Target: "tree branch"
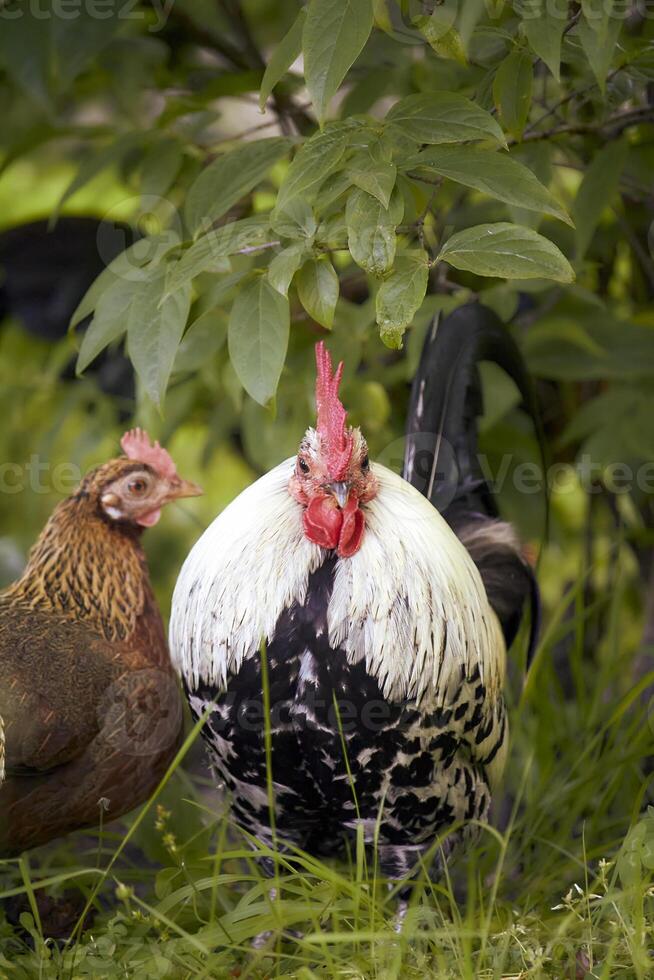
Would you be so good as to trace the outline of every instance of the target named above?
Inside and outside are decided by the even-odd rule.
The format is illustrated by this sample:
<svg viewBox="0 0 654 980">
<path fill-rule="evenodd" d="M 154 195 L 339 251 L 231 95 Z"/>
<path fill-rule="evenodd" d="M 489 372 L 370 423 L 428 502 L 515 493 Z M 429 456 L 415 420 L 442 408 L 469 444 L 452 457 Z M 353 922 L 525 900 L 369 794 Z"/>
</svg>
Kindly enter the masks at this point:
<svg viewBox="0 0 654 980">
<path fill-rule="evenodd" d="M 540 132 L 524 133 L 521 140 L 515 139 L 509 140 L 509 145 L 517 145 L 521 143 L 542 140 L 568 134 L 592 134 L 603 135 L 605 139 L 610 140 L 618 138 L 626 128 L 644 122 L 654 122 L 654 106 L 648 106 L 617 114 L 599 124 L 585 123 L 570 123 L 562 124 Z"/>
<path fill-rule="evenodd" d="M 250 67 L 264 71 L 266 66 L 265 61 L 255 41 L 241 5 L 240 0 L 218 0 L 218 5 L 226 19 L 234 25 L 242 42 Z M 279 120 L 280 127 L 284 135 L 293 135 L 293 130 L 290 124 L 290 120 L 294 121 L 299 132 L 306 133 L 313 128 L 313 123 L 309 116 L 303 111 L 298 110 L 291 95 L 277 91 L 272 93 L 272 100 L 274 108 Z"/>
<path fill-rule="evenodd" d="M 223 36 L 218 35 L 196 23 L 188 14 L 173 4 L 170 13 L 170 21 L 179 26 L 186 40 L 201 47 L 208 48 L 215 51 L 220 55 L 234 68 L 245 71 L 252 67 L 237 46 Z"/>
<path fill-rule="evenodd" d="M 591 83 L 578 91 L 572 91 L 562 98 L 543 114 L 525 129 L 525 135 L 530 134 L 546 119 L 555 114 L 564 106 L 575 99 L 580 97 L 597 87 L 597 81 L 595 80 Z M 607 83 L 612 80 L 615 76 L 625 66 L 619 66 L 611 71 L 607 76 L 606 81 Z"/>
</svg>

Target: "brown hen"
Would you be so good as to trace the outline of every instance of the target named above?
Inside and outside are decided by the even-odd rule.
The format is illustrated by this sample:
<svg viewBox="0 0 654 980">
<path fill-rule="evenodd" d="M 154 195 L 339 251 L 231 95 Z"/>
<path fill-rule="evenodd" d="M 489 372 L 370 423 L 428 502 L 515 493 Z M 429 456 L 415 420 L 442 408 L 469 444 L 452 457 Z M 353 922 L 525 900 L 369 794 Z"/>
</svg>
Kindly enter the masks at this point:
<svg viewBox="0 0 654 980">
<path fill-rule="evenodd" d="M 179 477 L 169 454 L 138 429 L 122 437 L 124 454 L 87 474 L 76 493 L 57 506 L 36 543 L 23 576 L 0 595 L 0 717 L 4 722 L 4 783 L 0 773 L 0 857 L 8 857 L 79 828 L 121 816 L 146 799 L 158 784 L 178 748 L 182 727 L 181 700 L 140 540 L 143 528 L 155 524 L 165 503 L 202 493 L 197 486 Z"/>
</svg>

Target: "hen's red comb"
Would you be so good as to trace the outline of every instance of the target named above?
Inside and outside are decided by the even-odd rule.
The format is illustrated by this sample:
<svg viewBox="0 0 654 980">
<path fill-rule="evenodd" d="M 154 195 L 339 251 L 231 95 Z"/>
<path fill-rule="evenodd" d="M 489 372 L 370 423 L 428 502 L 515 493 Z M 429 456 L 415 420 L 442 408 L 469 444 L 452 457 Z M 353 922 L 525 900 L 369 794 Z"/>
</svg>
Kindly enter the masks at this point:
<svg viewBox="0 0 654 980">
<path fill-rule="evenodd" d="M 321 440 L 321 447 L 325 457 L 330 478 L 337 481 L 343 478 L 350 462 L 353 446 L 352 434 L 346 431 L 346 412 L 338 396 L 338 392 L 343 370 L 343 362 L 339 363 L 337 370 L 333 372 L 331 356 L 321 340 L 315 347 L 317 373 L 316 386 L 317 430 Z"/>
<path fill-rule="evenodd" d="M 176 466 L 168 452 L 160 446 L 158 441 L 152 444 L 146 431 L 136 428 L 126 432 L 123 436 L 120 443 L 122 450 L 128 458 L 149 465 L 162 476 L 171 479 L 177 476 Z"/>
</svg>

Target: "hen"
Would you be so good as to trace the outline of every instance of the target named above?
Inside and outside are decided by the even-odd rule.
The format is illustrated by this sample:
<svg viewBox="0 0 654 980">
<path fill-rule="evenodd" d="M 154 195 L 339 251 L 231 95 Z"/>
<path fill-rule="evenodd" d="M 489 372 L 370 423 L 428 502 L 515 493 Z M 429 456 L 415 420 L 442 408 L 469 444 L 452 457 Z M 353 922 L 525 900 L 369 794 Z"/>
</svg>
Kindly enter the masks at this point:
<svg viewBox="0 0 654 980">
<path fill-rule="evenodd" d="M 157 523 L 164 504 L 201 493 L 197 486 L 180 478 L 169 454 L 139 429 L 126 433 L 121 442 L 125 455 L 90 471 L 74 494 L 57 506 L 33 548 L 23 576 L 0 595 L 0 715 L 4 721 L 5 778 L 0 787 L 0 857 L 8 857 L 79 828 L 96 825 L 102 817 L 113 820 L 145 800 L 158 783 L 174 755 L 182 729 L 182 705 L 140 539 L 142 530 Z"/>
<path fill-rule="evenodd" d="M 440 476 L 436 462 L 447 395 L 438 407 L 424 389 L 462 391 L 459 413 L 448 431 L 457 449 L 458 428 L 476 421 L 469 397 L 478 393 L 471 376 L 475 357 L 434 359 L 431 336 L 414 389 L 412 436 L 422 424 L 432 475 L 424 494 L 384 466 L 370 462 L 363 433 L 349 426 L 338 394 L 342 365 L 334 372 L 325 345 L 317 344 L 317 427 L 308 429 L 297 453 L 248 488 L 211 525 L 188 556 L 175 588 L 170 634 L 172 659 L 180 671 L 194 716 L 208 715 L 203 731 L 213 767 L 231 795 L 235 820 L 262 842 L 332 856 L 361 828 L 365 842 L 377 845 L 382 873 L 391 878 L 406 876 L 455 824 L 442 850 L 446 853 L 485 819 L 507 756 L 508 729 L 503 692 L 506 650 L 503 622 L 511 640 L 531 578 L 508 525 L 480 515 L 451 521 L 471 547 L 469 552 L 429 499 Z M 500 569 L 521 571 L 504 590 L 490 587 L 497 561 Z M 269 778 L 274 792 L 274 834 L 269 807 Z M 465 489 L 480 490 L 467 477 L 469 469 L 462 459 Z M 461 351 L 475 339 L 464 331 L 459 334 Z M 267 759 L 266 722 L 270 731 L 270 773 Z M 407 474 L 417 479 L 414 454 Z M 462 503 L 456 481 L 451 495 Z M 488 599 L 498 598 L 497 613 Z"/>
</svg>

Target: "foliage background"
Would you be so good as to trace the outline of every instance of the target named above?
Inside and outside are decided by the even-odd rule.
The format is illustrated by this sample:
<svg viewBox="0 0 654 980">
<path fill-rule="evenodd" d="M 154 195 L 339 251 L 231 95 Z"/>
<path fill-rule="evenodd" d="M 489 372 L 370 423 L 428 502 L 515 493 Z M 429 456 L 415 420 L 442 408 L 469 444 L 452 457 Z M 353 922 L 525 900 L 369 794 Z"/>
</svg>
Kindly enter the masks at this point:
<svg viewBox="0 0 654 980">
<path fill-rule="evenodd" d="M 449 884 L 420 898 L 428 938 L 415 921 L 416 944 L 392 945 L 392 907 L 314 865 L 287 880 L 310 909 L 330 890 L 332 940 L 247 967 L 286 976 L 321 969 L 350 976 L 483 975 L 646 975 L 652 927 L 645 916 L 654 834 L 646 816 L 653 730 L 646 706 L 654 638 L 653 510 L 654 466 L 654 267 L 652 253 L 654 146 L 654 20 L 647 3 L 473 0 L 429 4 L 383 0 L 246 0 L 175 0 L 171 3 L 0 3 L 0 230 L 43 218 L 91 216 L 142 237 L 91 289 L 74 320 L 83 324 L 59 339 L 37 337 L 11 315 L 0 324 L 0 461 L 12 464 L 10 492 L 0 493 L 0 583 L 11 581 L 69 477 L 54 468 L 63 461 L 83 470 L 115 453 L 120 432 L 134 419 L 169 446 L 181 472 L 206 486 L 204 499 L 171 510 L 147 541 L 156 589 L 165 610 L 180 562 L 204 525 L 253 478 L 293 451 L 312 414 L 312 346 L 320 335 L 346 363 L 344 397 L 352 421 L 363 426 L 374 457 L 397 466 L 410 381 L 430 317 L 476 298 L 496 310 L 518 342 L 537 382 L 551 466 L 550 538 L 543 543 L 542 498 L 529 475 L 538 456 L 532 429 L 517 407 L 517 393 L 499 371 L 486 368 L 482 449 L 497 480 L 501 506 L 539 557 L 547 627 L 529 682 L 521 688 L 518 650 L 512 688 L 514 745 L 505 804 L 497 806 L 503 846 L 491 839 L 469 875 L 467 904 L 460 913 Z M 53 975 L 101 975 L 174 976 L 218 975 L 244 957 L 266 911 L 264 885 L 235 873 L 218 905 L 204 908 L 207 836 L 195 837 L 204 790 L 177 773 L 166 819 L 146 812 L 132 836 L 153 863 L 147 874 L 123 854 L 107 878 L 138 882 L 141 906 L 122 892 L 120 911 L 102 906 L 100 938 L 60 958 L 36 936 L 34 954 L 0 925 L 0 966 L 13 975 Z M 33 860 L 33 876 L 52 874 L 60 886 L 86 866 L 102 867 L 121 839 L 121 829 L 86 848 L 64 844 Z M 250 902 L 245 928 L 214 954 L 216 923 L 244 905 Z M 120 364 L 119 383 L 107 387 L 100 369 L 108 361 Z M 25 871 L 11 867 L 5 890 L 24 889 Z M 47 465 L 37 486 L 27 467 L 33 455 Z M 292 922 L 287 893 L 275 921 Z M 137 380 L 119 359 L 124 347 Z M 187 892 L 198 887 L 193 918 Z M 176 835 L 165 843 L 167 819 Z"/>
</svg>

